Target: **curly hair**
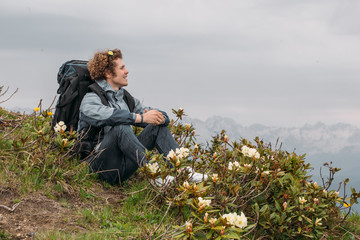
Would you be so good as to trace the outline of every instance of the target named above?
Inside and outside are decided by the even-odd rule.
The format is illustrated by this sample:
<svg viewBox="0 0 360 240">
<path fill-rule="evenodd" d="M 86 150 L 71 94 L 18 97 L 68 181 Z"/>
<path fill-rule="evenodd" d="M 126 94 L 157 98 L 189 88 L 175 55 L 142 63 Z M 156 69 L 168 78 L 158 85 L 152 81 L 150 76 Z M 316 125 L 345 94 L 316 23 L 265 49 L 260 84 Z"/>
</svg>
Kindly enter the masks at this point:
<svg viewBox="0 0 360 240">
<path fill-rule="evenodd" d="M 119 58 L 122 59 L 122 54 L 120 50 L 118 49 L 113 49 L 115 50 L 100 51 L 95 53 L 93 58 L 89 60 L 88 65 L 88 69 L 90 73 L 91 78 L 94 80 L 99 80 L 106 79 L 105 72 L 108 71 L 112 74 L 115 74 L 114 70 L 116 66 L 115 60 Z"/>
</svg>

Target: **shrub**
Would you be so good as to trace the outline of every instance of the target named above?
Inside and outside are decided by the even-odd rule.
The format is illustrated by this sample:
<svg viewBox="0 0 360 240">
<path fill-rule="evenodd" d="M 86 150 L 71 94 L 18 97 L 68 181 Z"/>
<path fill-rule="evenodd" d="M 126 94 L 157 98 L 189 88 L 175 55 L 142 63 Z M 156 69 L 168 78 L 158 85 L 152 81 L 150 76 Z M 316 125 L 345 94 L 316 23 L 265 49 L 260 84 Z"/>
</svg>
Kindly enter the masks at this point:
<svg viewBox="0 0 360 240">
<path fill-rule="evenodd" d="M 307 171 L 312 167 L 304 162 L 305 155 L 299 156 L 294 153 L 272 148 L 270 144 L 266 144 L 257 137 L 253 143 L 245 139 L 238 141 L 230 142 L 224 130 L 212 139 L 210 147 L 206 149 L 195 143 L 195 131 L 191 125 L 183 125 L 179 120 L 183 114 L 183 110 L 174 111 L 178 118 L 170 123 L 170 129 L 183 147 L 164 156 L 158 154 L 148 153 L 149 164 L 142 169 L 149 182 L 156 194 L 156 199 L 160 205 L 166 202 L 170 207 L 177 207 L 182 217 L 183 225 L 175 226 L 176 232 L 173 237 L 188 239 L 257 238 L 264 237 L 276 239 L 303 238 L 320 238 L 323 234 L 336 226 L 344 219 L 341 210 L 344 203 L 349 205 L 356 204 L 359 195 L 354 188 L 346 203 L 337 191 L 329 190 L 331 183 L 331 177 L 325 182 L 323 186 L 311 181 Z M 198 183 L 191 182 L 192 170 L 205 174 L 202 182 Z M 329 167 L 330 177 L 339 169 Z M 168 168 L 164 158 L 171 162 L 174 168 Z M 163 179 L 163 185 L 156 184 L 157 177 Z M 174 181 L 166 181 L 168 175 L 174 176 Z"/>
</svg>

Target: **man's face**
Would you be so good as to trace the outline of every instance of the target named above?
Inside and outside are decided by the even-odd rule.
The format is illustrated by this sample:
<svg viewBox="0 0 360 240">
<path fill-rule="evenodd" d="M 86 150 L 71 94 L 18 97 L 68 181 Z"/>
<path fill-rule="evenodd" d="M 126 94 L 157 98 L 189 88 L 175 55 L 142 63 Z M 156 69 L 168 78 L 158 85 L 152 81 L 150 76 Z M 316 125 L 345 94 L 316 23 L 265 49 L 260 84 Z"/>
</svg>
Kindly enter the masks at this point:
<svg viewBox="0 0 360 240">
<path fill-rule="evenodd" d="M 128 71 L 125 67 L 125 65 L 122 59 L 119 58 L 113 61 L 116 63 L 116 67 L 114 69 L 114 75 L 110 74 L 106 74 L 107 82 L 115 89 L 113 90 L 117 90 L 124 86 L 126 86 L 128 85 L 127 76 L 129 72 Z"/>
</svg>

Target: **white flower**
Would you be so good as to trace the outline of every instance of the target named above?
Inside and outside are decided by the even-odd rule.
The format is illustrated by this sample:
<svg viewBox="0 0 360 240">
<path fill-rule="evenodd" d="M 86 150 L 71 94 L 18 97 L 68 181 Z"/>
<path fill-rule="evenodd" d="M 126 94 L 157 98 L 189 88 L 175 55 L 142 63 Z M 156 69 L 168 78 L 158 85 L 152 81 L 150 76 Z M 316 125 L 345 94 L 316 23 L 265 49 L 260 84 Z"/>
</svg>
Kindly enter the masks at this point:
<svg viewBox="0 0 360 240">
<path fill-rule="evenodd" d="M 172 150 L 168 153 L 167 158 L 169 160 L 176 158 L 176 152 L 175 154 L 174 150 Z"/>
<path fill-rule="evenodd" d="M 190 183 L 189 185 L 188 181 L 186 181 L 183 183 L 183 187 L 186 189 L 189 189 L 190 187 Z"/>
<path fill-rule="evenodd" d="M 320 225 L 319 226 L 323 224 L 319 222 L 323 219 L 319 218 L 321 219 L 317 218 L 316 217 L 315 226 L 316 226 Z"/>
<path fill-rule="evenodd" d="M 214 226 L 217 220 L 216 218 L 211 218 L 209 221 L 209 222 L 211 225 L 211 227 L 215 227 Z"/>
<path fill-rule="evenodd" d="M 307 199 L 306 201 L 304 197 L 299 197 L 299 203 L 302 204 L 306 203 L 307 201 Z"/>
<path fill-rule="evenodd" d="M 154 174 L 158 172 L 159 168 L 158 162 L 157 164 L 156 162 L 152 164 L 147 163 L 149 164 L 146 164 L 147 168 L 149 169 L 152 174 Z"/>
<path fill-rule="evenodd" d="M 270 172 L 271 171 L 263 171 L 263 174 L 268 175 Z"/>
<path fill-rule="evenodd" d="M 236 170 L 240 168 L 241 167 L 239 163 L 236 161 L 234 162 L 230 162 L 228 166 L 228 169 L 231 170 Z"/>
<path fill-rule="evenodd" d="M 58 133 L 59 132 L 62 130 L 63 131 L 65 131 L 67 127 L 64 123 L 65 122 L 61 121 L 57 123 L 54 128 L 54 131 Z"/>
<path fill-rule="evenodd" d="M 260 155 L 255 148 L 250 148 L 246 146 L 244 146 L 241 148 L 241 152 L 242 152 L 244 156 L 251 157 L 251 158 L 254 157 L 257 159 L 261 158 L 260 157 Z"/>
<path fill-rule="evenodd" d="M 54 131 L 58 133 L 59 131 L 60 133 L 61 128 L 57 123 L 55 127 L 54 126 Z"/>
<path fill-rule="evenodd" d="M 251 168 L 251 164 L 244 164 L 244 168 Z"/>
<path fill-rule="evenodd" d="M 204 207 L 210 206 L 211 202 L 211 200 L 206 200 L 201 197 L 198 198 L 199 202 L 198 204 L 199 208 L 199 209 L 206 208 Z"/>
<path fill-rule="evenodd" d="M 227 224 L 240 228 L 243 228 L 247 226 L 247 219 L 243 212 L 242 212 L 240 216 L 235 213 L 233 213 L 225 214 L 221 217 L 227 221 Z"/>
</svg>

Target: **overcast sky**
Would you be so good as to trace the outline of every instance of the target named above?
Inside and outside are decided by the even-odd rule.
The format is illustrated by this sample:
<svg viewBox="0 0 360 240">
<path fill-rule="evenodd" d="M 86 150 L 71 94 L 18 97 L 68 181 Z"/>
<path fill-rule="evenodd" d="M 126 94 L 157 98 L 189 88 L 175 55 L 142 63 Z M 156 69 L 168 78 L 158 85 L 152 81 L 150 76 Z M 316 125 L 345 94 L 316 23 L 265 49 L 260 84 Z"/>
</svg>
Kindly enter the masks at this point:
<svg viewBox="0 0 360 240">
<path fill-rule="evenodd" d="M 1 107 L 36 107 L 42 97 L 44 106 L 48 107 L 56 94 L 57 87 L 56 74 L 62 63 L 72 59 L 90 59 L 97 50 L 117 48 L 122 50 L 125 63 L 130 73 L 128 90 L 145 104 L 170 112 L 171 108 L 184 108 L 189 117 L 204 120 L 214 115 L 228 117 L 245 126 L 257 123 L 273 126 L 293 127 L 320 121 L 330 125 L 339 122 L 349 123 L 360 127 L 359 97 L 360 85 L 360 0 L 165 0 L 150 0 L 79 1 L 17 0 L 0 2 L 0 85 L 9 86 L 11 92 L 19 87 L 19 92 Z"/>
</svg>

